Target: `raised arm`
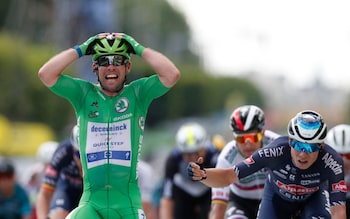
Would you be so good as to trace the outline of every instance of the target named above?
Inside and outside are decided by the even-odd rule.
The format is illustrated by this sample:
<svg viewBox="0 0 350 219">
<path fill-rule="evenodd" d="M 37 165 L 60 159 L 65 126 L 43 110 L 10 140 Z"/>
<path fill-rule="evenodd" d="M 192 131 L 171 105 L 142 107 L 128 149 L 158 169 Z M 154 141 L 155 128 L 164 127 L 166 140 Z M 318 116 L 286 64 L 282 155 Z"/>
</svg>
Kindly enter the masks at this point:
<svg viewBox="0 0 350 219">
<path fill-rule="evenodd" d="M 145 48 L 142 54 L 142 58 L 152 67 L 159 76 L 160 80 L 163 84 L 163 85 L 167 87 L 171 87 L 175 85 L 180 76 L 180 72 L 179 71 L 176 67 L 173 62 L 170 61 L 167 57 L 160 53 L 156 51 L 149 48 Z"/>
<path fill-rule="evenodd" d="M 79 58 L 86 55 L 91 55 L 93 52 L 93 47 L 97 39 L 105 38 L 110 33 L 101 33 L 89 38 L 89 39 L 80 45 L 75 46 L 74 48 L 70 48 L 61 52 L 53 57 L 44 64 L 39 70 L 38 75 L 40 79 L 45 85 L 49 87 L 54 85 L 64 70 L 71 64 Z"/>
<path fill-rule="evenodd" d="M 46 86 L 50 87 L 54 85 L 64 70 L 65 69 L 72 63 L 79 58 L 76 52 L 73 48 L 70 48 L 54 56 L 41 67 L 38 73 L 40 79 Z"/>
<path fill-rule="evenodd" d="M 160 80 L 163 84 L 163 85 L 167 87 L 171 87 L 175 85 L 180 76 L 180 72 L 179 71 L 173 62 L 161 53 L 149 48 L 145 48 L 134 39 L 130 36 L 123 33 L 112 33 L 115 37 L 124 39 L 129 44 L 132 49 L 132 53 L 133 53 L 141 57 L 147 63 L 152 67 L 159 76 Z"/>
</svg>

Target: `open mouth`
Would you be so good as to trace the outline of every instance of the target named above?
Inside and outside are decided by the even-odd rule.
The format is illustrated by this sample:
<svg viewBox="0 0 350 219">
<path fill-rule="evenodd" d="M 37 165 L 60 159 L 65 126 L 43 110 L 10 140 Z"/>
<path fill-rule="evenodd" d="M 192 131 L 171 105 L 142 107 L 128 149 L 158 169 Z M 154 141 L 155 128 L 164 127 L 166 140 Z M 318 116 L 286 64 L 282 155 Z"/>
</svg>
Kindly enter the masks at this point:
<svg viewBox="0 0 350 219">
<path fill-rule="evenodd" d="M 308 162 L 305 160 L 298 160 L 298 162 L 302 164 L 306 164 Z"/>
<path fill-rule="evenodd" d="M 118 75 L 114 74 L 109 74 L 111 75 L 107 75 L 106 74 L 105 79 L 109 80 L 110 79 L 117 79 L 118 77 Z"/>
</svg>

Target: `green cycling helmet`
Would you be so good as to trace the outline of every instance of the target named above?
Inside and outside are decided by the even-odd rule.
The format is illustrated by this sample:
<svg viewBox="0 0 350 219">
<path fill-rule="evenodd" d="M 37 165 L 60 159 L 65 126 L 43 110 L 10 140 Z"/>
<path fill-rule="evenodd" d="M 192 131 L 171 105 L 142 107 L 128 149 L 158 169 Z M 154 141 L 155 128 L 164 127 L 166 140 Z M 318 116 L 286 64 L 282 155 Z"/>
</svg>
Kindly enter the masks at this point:
<svg viewBox="0 0 350 219">
<path fill-rule="evenodd" d="M 94 47 L 95 54 L 92 57 L 93 61 L 95 62 L 100 56 L 109 55 L 121 55 L 125 57 L 128 61 L 131 57 L 130 53 L 128 51 L 128 47 L 126 43 L 120 39 L 116 38 L 111 35 L 110 35 L 105 38 L 103 38 L 97 41 Z"/>
</svg>

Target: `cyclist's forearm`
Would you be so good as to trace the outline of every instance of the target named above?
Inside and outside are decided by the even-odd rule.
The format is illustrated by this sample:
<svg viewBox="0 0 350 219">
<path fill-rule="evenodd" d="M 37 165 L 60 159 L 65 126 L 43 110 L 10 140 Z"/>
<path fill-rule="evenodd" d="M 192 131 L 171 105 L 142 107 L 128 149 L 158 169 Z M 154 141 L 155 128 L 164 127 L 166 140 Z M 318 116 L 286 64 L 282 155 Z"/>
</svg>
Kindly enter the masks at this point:
<svg viewBox="0 0 350 219">
<path fill-rule="evenodd" d="M 78 59 L 78 55 L 75 49 L 71 48 L 66 50 L 65 50 L 58 54 L 53 57 L 43 65 L 40 69 L 38 73 L 39 77 L 44 84 L 49 87 L 54 85 L 59 77 L 66 68 L 72 63 L 76 60 Z"/>
<path fill-rule="evenodd" d="M 52 198 L 54 192 L 46 190 L 42 188 L 41 188 L 39 192 L 36 204 L 36 214 L 38 219 L 46 219 L 48 215 L 49 211 L 50 202 Z"/>
</svg>

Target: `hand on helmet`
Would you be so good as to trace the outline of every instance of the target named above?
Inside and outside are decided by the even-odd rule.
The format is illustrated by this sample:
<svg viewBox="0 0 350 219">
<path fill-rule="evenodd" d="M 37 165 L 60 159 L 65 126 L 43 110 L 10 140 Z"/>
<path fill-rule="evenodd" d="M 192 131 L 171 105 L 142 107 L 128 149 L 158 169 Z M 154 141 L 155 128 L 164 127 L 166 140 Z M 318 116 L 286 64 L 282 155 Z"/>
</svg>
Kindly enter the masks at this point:
<svg viewBox="0 0 350 219">
<path fill-rule="evenodd" d="M 203 180 L 207 178 L 206 171 L 203 167 L 202 162 L 203 164 L 203 158 L 199 158 L 198 161 L 199 162 L 190 162 L 187 167 L 188 175 L 189 178 L 193 181 L 199 181 Z"/>
<path fill-rule="evenodd" d="M 144 46 L 143 46 L 136 41 L 135 39 L 128 35 L 124 34 L 122 34 L 122 39 L 125 40 L 130 48 L 131 51 L 130 52 L 134 54 L 137 54 L 138 56 L 142 56 L 142 53 L 144 49 Z"/>
<path fill-rule="evenodd" d="M 103 33 L 90 37 L 90 38 L 80 45 L 78 45 L 74 46 L 74 48 L 77 52 L 79 56 L 79 58 L 86 55 L 91 55 L 95 53 L 94 51 L 94 47 L 96 43 L 97 40 L 104 38 L 109 35 L 111 34 L 109 33 Z"/>
</svg>

